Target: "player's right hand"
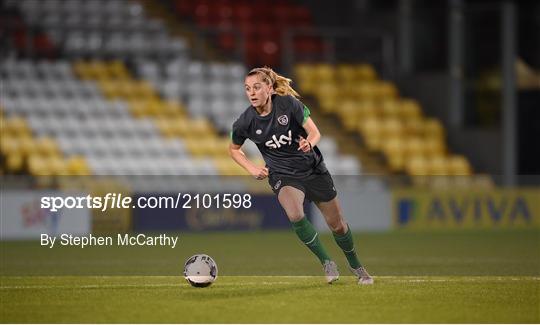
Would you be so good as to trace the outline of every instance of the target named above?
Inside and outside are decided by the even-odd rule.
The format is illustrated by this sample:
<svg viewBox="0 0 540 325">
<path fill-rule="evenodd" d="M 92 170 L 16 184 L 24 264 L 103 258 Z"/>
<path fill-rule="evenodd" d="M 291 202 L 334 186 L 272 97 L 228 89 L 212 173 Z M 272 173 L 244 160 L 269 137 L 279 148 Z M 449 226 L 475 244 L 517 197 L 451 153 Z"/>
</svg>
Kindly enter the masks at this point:
<svg viewBox="0 0 540 325">
<path fill-rule="evenodd" d="M 261 180 L 267 177 L 268 177 L 269 172 L 267 167 L 256 167 L 251 171 L 252 177 L 253 175 L 256 179 Z"/>
</svg>

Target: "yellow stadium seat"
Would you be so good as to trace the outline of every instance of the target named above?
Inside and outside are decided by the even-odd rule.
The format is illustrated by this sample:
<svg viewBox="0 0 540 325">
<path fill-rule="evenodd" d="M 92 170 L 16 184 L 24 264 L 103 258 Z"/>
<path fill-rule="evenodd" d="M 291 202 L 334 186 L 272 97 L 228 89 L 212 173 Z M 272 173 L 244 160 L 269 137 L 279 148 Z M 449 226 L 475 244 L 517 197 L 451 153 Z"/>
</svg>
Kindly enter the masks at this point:
<svg viewBox="0 0 540 325">
<path fill-rule="evenodd" d="M 168 124 L 170 135 L 176 137 L 184 135 L 185 133 L 190 131 L 189 130 L 190 120 L 183 117 L 179 117 L 171 118 L 164 117 L 162 118 L 157 119 L 161 121 L 166 121 Z"/>
<path fill-rule="evenodd" d="M 32 155 L 36 153 L 36 148 L 37 150 L 36 144 L 33 138 L 29 137 L 22 137 L 18 139 L 18 140 L 20 151 L 23 155 Z"/>
<path fill-rule="evenodd" d="M 407 137 L 404 141 L 404 150 L 406 157 L 411 157 L 424 156 L 426 152 L 425 147 L 425 143 L 421 138 L 413 136 L 414 137 Z"/>
<path fill-rule="evenodd" d="M 299 83 L 301 88 L 302 92 L 306 94 L 310 94 L 315 95 L 316 90 L 318 85 L 317 86 L 317 81 L 313 79 L 306 79 Z"/>
<path fill-rule="evenodd" d="M 356 78 L 356 73 L 355 66 L 351 64 L 339 64 L 336 68 L 336 77 L 340 82 L 341 83 L 350 83 L 355 82 Z"/>
<path fill-rule="evenodd" d="M 354 82 L 349 82 L 351 83 L 338 84 L 339 86 L 340 92 L 339 90 L 341 100 L 354 100 L 358 99 L 358 91 L 359 93 L 358 86 L 362 83 Z"/>
<path fill-rule="evenodd" d="M 37 176 L 41 176 L 52 175 L 52 171 L 49 165 L 49 162 L 47 158 L 43 156 L 35 154 L 28 156 L 28 169 L 31 175 Z"/>
<path fill-rule="evenodd" d="M 329 64 L 320 63 L 322 64 L 317 64 L 314 69 L 314 76 L 317 80 L 319 82 L 329 81 L 333 81 L 335 78 L 335 71 L 333 66 Z"/>
<path fill-rule="evenodd" d="M 431 138 L 433 137 L 442 139 L 443 137 L 444 139 L 444 129 L 440 121 L 434 118 L 426 118 L 423 123 L 424 124 L 423 128 L 423 132 L 426 137 Z"/>
<path fill-rule="evenodd" d="M 115 82 L 108 80 L 101 80 L 97 82 L 104 96 L 108 98 L 113 98 L 118 97 L 118 94 L 117 85 Z"/>
<path fill-rule="evenodd" d="M 229 150 L 230 139 L 227 137 L 223 137 L 221 138 L 215 138 L 212 144 L 212 146 L 210 154 L 213 156 L 219 157 L 219 156 L 228 158 L 229 157 L 229 153 L 228 148 Z"/>
<path fill-rule="evenodd" d="M 91 64 L 91 68 L 93 79 L 102 80 L 109 80 L 113 79 L 110 73 L 108 68 L 108 64 L 102 61 L 92 61 Z"/>
<path fill-rule="evenodd" d="M 179 103 L 172 101 L 157 101 L 157 106 L 158 106 L 157 110 L 156 117 L 161 118 L 173 118 L 171 119 L 186 117 L 185 111 L 182 105 Z"/>
<path fill-rule="evenodd" d="M 379 108 L 374 101 L 370 100 L 360 100 L 362 101 L 357 101 L 357 110 L 358 108 L 360 118 L 363 119 L 376 118 L 379 114 L 378 115 Z"/>
<path fill-rule="evenodd" d="M 26 119 L 19 117 L 11 117 L 13 118 L 6 119 L 4 123 L 3 129 L 3 133 L 13 135 L 17 137 L 27 136 L 31 136 L 31 132 L 26 120 Z"/>
<path fill-rule="evenodd" d="M 198 139 L 192 138 L 185 141 L 186 144 L 192 155 L 199 157 L 205 156 L 220 157 L 228 157 L 228 150 L 229 140 L 212 137 L 208 137 L 206 138 Z"/>
<path fill-rule="evenodd" d="M 414 156 L 409 158 L 406 162 L 406 170 L 409 175 L 414 176 L 424 176 L 429 174 L 429 165 L 427 160 L 422 156 Z"/>
<path fill-rule="evenodd" d="M 37 153 L 46 156 L 52 156 L 59 155 L 60 153 L 60 149 L 58 144 L 56 141 L 49 137 L 41 137 L 43 138 L 36 139 L 36 149 Z"/>
<path fill-rule="evenodd" d="M 390 168 L 393 172 L 397 172 L 403 170 L 405 164 L 404 147 L 404 143 L 401 137 L 392 137 L 383 142 L 383 151 L 387 158 Z"/>
<path fill-rule="evenodd" d="M 68 175 L 67 170 L 66 161 L 59 156 L 50 156 L 46 159 L 48 159 L 48 164 L 50 171 L 52 175 Z"/>
<path fill-rule="evenodd" d="M 120 79 L 127 79 L 131 78 L 130 74 L 126 67 L 125 66 L 121 61 L 116 60 L 111 62 L 107 65 L 109 78 Z"/>
<path fill-rule="evenodd" d="M 431 175 L 448 175 L 449 173 L 448 162 L 448 158 L 444 156 L 433 156 L 429 161 L 429 171 Z"/>
<path fill-rule="evenodd" d="M 465 157 L 460 155 L 454 155 L 449 158 L 449 172 L 451 175 L 462 176 L 468 176 L 472 174 L 472 169 L 469 163 Z"/>
<path fill-rule="evenodd" d="M 8 156 L 14 154 L 22 155 L 22 154 L 19 142 L 17 138 L 16 138 L 12 135 L 3 135 L 0 139 L 0 152 L 4 155 Z"/>
<path fill-rule="evenodd" d="M 331 113 L 336 111 L 339 106 L 339 102 L 337 98 L 330 97 L 328 98 L 320 98 L 319 100 L 320 106 L 324 114 L 325 113 Z"/>
<path fill-rule="evenodd" d="M 139 81 L 137 82 L 133 82 L 132 85 L 133 90 L 136 94 L 135 95 L 139 98 L 158 98 L 158 97 L 152 86 L 151 86 L 149 82 L 145 81 Z M 129 94 L 132 95 L 134 94 Z"/>
<path fill-rule="evenodd" d="M 374 68 L 370 65 L 366 64 L 358 64 L 360 65 L 356 65 L 355 69 L 356 79 L 362 81 L 372 81 L 376 79 L 377 75 Z"/>
<path fill-rule="evenodd" d="M 174 128 L 179 123 L 174 123 L 178 121 L 171 121 L 170 119 L 164 118 L 159 118 L 154 120 L 154 122 L 157 128 L 164 137 L 169 138 L 174 137 L 177 135 Z"/>
<path fill-rule="evenodd" d="M 339 89 L 334 82 L 322 82 L 324 83 L 320 83 L 316 90 L 317 92 L 316 94 L 319 99 L 322 98 L 331 98 L 336 99 L 339 95 Z"/>
<path fill-rule="evenodd" d="M 404 127 L 400 120 L 399 120 L 395 118 L 385 118 L 387 119 L 382 119 L 381 124 L 381 131 L 382 135 L 384 138 L 393 137 L 397 137 L 402 136 Z"/>
<path fill-rule="evenodd" d="M 409 99 L 402 99 L 400 102 L 400 109 L 401 115 L 404 119 L 409 120 L 417 120 L 421 118 L 421 116 L 422 118 L 421 109 L 417 101 Z"/>
<path fill-rule="evenodd" d="M 224 176 L 241 176 L 249 174 L 240 166 L 234 161 L 228 157 L 221 157 L 219 158 L 215 158 L 214 157 L 213 162 L 220 174 Z"/>
<path fill-rule="evenodd" d="M 354 131 L 357 127 L 360 120 L 360 116 L 361 112 L 358 106 L 351 103 L 347 103 L 349 104 L 338 107 L 339 111 L 337 112 L 340 119 L 344 126 L 347 131 Z"/>
<path fill-rule="evenodd" d="M 381 123 L 378 119 L 374 118 L 370 118 L 359 122 L 359 126 L 358 128 L 362 135 L 366 145 L 368 149 L 373 151 L 381 149 L 382 145 L 381 130 Z"/>
<path fill-rule="evenodd" d="M 441 156 L 446 154 L 446 148 L 444 143 L 442 139 L 440 138 L 430 137 L 428 138 L 424 138 L 423 143 L 424 141 L 424 146 L 425 154 L 428 156 Z"/>
<path fill-rule="evenodd" d="M 423 127 L 423 122 L 419 119 L 405 119 L 404 124 L 405 133 L 410 136 L 418 136 L 422 135 Z"/>
<path fill-rule="evenodd" d="M 207 156 L 211 155 L 213 148 L 213 144 L 214 138 L 190 138 L 184 140 L 186 147 L 192 155 L 198 157 Z"/>
<path fill-rule="evenodd" d="M 146 104 L 137 100 L 132 100 L 128 102 L 129 112 L 136 118 L 140 118 L 146 116 Z"/>
<path fill-rule="evenodd" d="M 76 155 L 71 157 L 65 162 L 66 173 L 70 175 L 76 175 L 80 176 L 91 175 L 91 171 L 85 158 L 81 156 Z"/>
<path fill-rule="evenodd" d="M 302 86 L 307 81 L 311 79 L 313 79 L 313 69 L 311 65 L 307 64 L 296 64 L 294 68 L 294 72 L 296 79 L 301 85 Z"/>
<path fill-rule="evenodd" d="M 338 112 L 343 111 L 350 111 L 354 110 L 357 104 L 357 102 L 348 98 L 338 98 L 335 106 L 332 111 L 329 112 L 332 113 L 336 113 L 337 115 L 341 114 Z"/>
<path fill-rule="evenodd" d="M 208 120 L 204 118 L 199 118 L 197 119 L 193 119 L 188 122 L 189 128 L 189 132 L 195 135 L 203 135 L 210 136 L 215 135 L 215 131 Z"/>
<path fill-rule="evenodd" d="M 14 153 L 16 154 L 9 154 L 6 159 L 6 170 L 11 173 L 17 173 L 21 171 L 22 171 L 24 164 L 24 160 L 22 155 L 20 154 Z"/>
<path fill-rule="evenodd" d="M 352 94 L 351 95 L 360 100 L 372 100 L 376 98 L 376 92 L 374 83 L 370 82 L 364 82 L 362 83 L 358 83 L 353 89 L 354 93 Z"/>
<path fill-rule="evenodd" d="M 144 115 L 146 116 L 150 116 L 155 117 L 159 115 L 160 115 L 162 109 L 161 106 L 161 102 L 158 100 L 151 99 L 147 100 L 143 100 L 140 102 L 144 103 Z"/>
<path fill-rule="evenodd" d="M 87 63 L 81 60 L 77 60 L 73 65 L 72 68 L 75 73 L 75 75 L 81 79 L 86 80 L 91 79 L 91 72 L 89 71 L 89 67 Z"/>
<path fill-rule="evenodd" d="M 380 103 L 380 107 L 383 115 L 387 117 L 395 118 L 399 118 L 400 116 L 400 108 L 399 102 L 393 99 L 383 99 Z"/>
<path fill-rule="evenodd" d="M 194 120 L 182 119 L 178 119 L 174 121 L 175 125 L 174 127 L 178 132 L 180 136 L 188 138 L 199 138 L 202 136 L 207 137 L 214 135 L 210 133 L 206 134 L 201 130 L 204 126 L 203 127 L 204 122 L 200 121 L 196 123 Z"/>
<path fill-rule="evenodd" d="M 377 98 L 378 99 L 392 99 L 397 97 L 398 93 L 396 86 L 392 83 L 384 81 L 382 81 L 373 84 L 373 97 Z"/>
</svg>

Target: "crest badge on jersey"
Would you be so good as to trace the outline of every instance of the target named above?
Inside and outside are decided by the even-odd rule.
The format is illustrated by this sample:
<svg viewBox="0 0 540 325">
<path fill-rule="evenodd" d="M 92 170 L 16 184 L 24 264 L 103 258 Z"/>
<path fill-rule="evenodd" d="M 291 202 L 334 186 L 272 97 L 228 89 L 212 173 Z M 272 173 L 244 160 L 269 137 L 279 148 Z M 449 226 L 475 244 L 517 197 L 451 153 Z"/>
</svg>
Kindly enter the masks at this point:
<svg viewBox="0 0 540 325">
<path fill-rule="evenodd" d="M 284 126 L 288 124 L 289 122 L 288 120 L 288 116 L 286 115 L 282 115 L 278 117 L 278 120 L 277 118 L 279 124 Z"/>
<path fill-rule="evenodd" d="M 262 134 L 262 130 L 261 129 L 257 129 L 256 132 L 257 136 L 258 135 Z"/>
<path fill-rule="evenodd" d="M 281 184 L 281 180 L 277 180 L 279 181 L 275 184 L 274 189 L 276 190 L 280 188 Z"/>
</svg>

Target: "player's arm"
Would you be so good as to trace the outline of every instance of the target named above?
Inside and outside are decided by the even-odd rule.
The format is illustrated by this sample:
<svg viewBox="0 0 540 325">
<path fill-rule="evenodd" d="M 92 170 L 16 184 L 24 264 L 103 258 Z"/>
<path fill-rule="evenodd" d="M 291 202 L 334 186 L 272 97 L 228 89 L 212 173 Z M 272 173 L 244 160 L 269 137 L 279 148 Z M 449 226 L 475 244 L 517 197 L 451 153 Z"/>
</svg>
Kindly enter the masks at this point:
<svg viewBox="0 0 540 325">
<path fill-rule="evenodd" d="M 230 143 L 229 148 L 229 153 L 233 160 L 246 170 L 249 173 L 257 179 L 262 180 L 268 176 L 268 168 L 264 167 L 259 167 L 255 165 L 252 161 L 248 159 L 244 152 L 241 150 L 241 146 L 234 143 Z"/>
<path fill-rule="evenodd" d="M 304 152 L 308 152 L 320 141 L 321 137 L 320 131 L 316 125 L 311 118 L 312 117 L 307 117 L 307 118 L 303 126 L 307 134 L 307 139 L 301 138 L 299 144 L 299 148 L 297 149 Z"/>
</svg>

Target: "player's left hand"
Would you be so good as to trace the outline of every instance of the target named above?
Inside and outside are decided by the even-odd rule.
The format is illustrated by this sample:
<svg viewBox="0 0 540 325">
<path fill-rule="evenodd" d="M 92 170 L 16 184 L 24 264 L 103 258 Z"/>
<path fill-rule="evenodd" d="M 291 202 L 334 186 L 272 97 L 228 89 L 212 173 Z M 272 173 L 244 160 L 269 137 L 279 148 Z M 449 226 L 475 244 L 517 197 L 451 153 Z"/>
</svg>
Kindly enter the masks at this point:
<svg viewBox="0 0 540 325">
<path fill-rule="evenodd" d="M 312 148 L 312 147 L 309 141 L 301 136 L 298 138 L 300 139 L 299 144 L 299 149 L 298 147 L 299 152 L 300 150 L 305 153 L 309 152 Z"/>
</svg>

